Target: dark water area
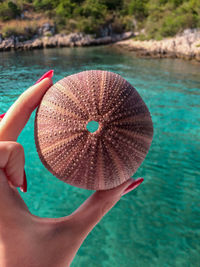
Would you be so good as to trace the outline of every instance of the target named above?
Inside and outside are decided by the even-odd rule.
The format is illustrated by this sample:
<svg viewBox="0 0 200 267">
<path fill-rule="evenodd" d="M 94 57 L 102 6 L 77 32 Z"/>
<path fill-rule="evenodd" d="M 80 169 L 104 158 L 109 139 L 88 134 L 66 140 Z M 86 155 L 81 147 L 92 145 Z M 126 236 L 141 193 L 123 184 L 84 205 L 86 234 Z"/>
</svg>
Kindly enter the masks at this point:
<svg viewBox="0 0 200 267">
<path fill-rule="evenodd" d="M 145 160 L 134 177 L 144 177 L 144 182 L 137 189 L 121 198 L 118 204 L 104 217 L 87 238 L 80 249 L 71 266 L 78 267 L 108 267 L 112 266 L 119 267 L 187 267 L 200 266 L 200 64 L 178 59 L 150 59 L 138 58 L 129 52 L 123 53 L 111 47 L 72 48 L 52 49 L 0 54 L 0 113 L 4 113 L 23 91 L 30 86 L 43 74 L 50 69 L 54 69 L 55 73 L 53 80 L 56 82 L 65 76 L 85 70 L 96 69 L 113 71 L 121 75 L 131 83 L 139 92 L 151 112 L 154 126 L 154 136 L 151 148 Z M 58 180 L 46 170 L 40 161 L 35 148 L 33 131 L 34 119 L 34 113 L 18 140 L 24 146 L 26 159 L 26 168 L 28 183 L 28 192 L 22 196 L 33 214 L 44 217 L 61 217 L 69 214 L 79 206 L 92 192 L 70 186 Z"/>
</svg>

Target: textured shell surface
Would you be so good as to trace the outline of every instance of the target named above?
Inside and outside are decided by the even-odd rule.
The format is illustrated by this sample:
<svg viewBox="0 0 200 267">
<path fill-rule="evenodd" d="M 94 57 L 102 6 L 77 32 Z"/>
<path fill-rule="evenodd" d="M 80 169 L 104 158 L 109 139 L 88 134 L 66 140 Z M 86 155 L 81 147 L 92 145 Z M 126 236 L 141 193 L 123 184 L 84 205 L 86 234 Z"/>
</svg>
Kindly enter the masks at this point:
<svg viewBox="0 0 200 267">
<path fill-rule="evenodd" d="M 45 167 L 56 177 L 69 184 L 82 188 L 94 190 L 102 190 L 114 188 L 129 179 L 136 171 L 143 161 L 150 147 L 153 136 L 153 126 L 149 110 L 139 94 L 132 85 L 119 75 L 108 71 L 94 70 L 90 70 L 67 76 L 50 87 L 44 96 L 37 110 L 35 118 L 35 141 L 37 150 L 40 158 Z M 92 121 L 96 121 L 99 125 L 98 129 L 92 133 L 87 129 L 87 124 Z"/>
</svg>

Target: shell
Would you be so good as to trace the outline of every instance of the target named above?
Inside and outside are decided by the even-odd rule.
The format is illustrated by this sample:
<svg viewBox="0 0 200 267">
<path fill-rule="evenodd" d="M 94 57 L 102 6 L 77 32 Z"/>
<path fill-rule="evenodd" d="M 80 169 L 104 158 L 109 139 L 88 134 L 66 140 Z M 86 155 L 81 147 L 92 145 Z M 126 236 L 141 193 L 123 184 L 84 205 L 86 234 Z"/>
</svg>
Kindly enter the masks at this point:
<svg viewBox="0 0 200 267">
<path fill-rule="evenodd" d="M 35 120 L 35 137 L 36 147 L 40 158 L 45 167 L 56 177 L 69 184 L 82 188 L 96 190 L 102 190 L 114 188 L 129 179 L 136 171 L 144 159 L 150 147 L 153 135 L 153 127 L 151 117 L 148 109 L 144 102 L 134 87 L 119 75 L 108 71 L 92 70 L 78 73 L 64 78 L 50 87 L 44 96 L 37 110 Z M 89 132 L 86 127 L 89 121 L 95 121 L 99 123 L 99 129 L 93 133 Z"/>
</svg>

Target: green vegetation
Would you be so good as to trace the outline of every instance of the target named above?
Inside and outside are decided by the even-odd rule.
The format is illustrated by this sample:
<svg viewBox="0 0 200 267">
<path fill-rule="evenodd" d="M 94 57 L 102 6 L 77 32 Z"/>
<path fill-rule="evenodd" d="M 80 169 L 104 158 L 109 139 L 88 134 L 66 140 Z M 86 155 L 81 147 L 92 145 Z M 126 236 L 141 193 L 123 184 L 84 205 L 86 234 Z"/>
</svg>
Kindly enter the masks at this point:
<svg viewBox="0 0 200 267">
<path fill-rule="evenodd" d="M 57 32 L 62 32 L 66 33 L 79 31 L 87 33 L 96 34 L 96 36 L 101 36 L 103 31 L 119 33 L 130 30 L 135 31 L 140 31 L 143 29 L 142 33 L 138 38 L 143 40 L 153 38 L 158 39 L 162 39 L 163 37 L 172 36 L 179 32 L 180 32 L 187 28 L 193 28 L 200 27 L 200 0 L 28 0 L 4 1 L 0 0 L 0 21 L 6 21 L 20 17 L 20 15 L 24 10 L 28 10 L 34 13 L 42 13 L 55 22 Z"/>
<path fill-rule="evenodd" d="M 34 22 L 35 23 L 29 22 L 22 23 L 18 22 L 17 23 L 8 25 L 5 24 L 5 25 L 2 30 L 2 33 L 5 38 L 9 37 L 13 35 L 18 36 L 23 36 L 23 39 L 26 40 L 31 39 L 33 35 L 37 33 L 37 31 L 38 25 Z"/>
<path fill-rule="evenodd" d="M 20 10 L 17 4 L 16 4 L 12 1 L 0 1 L 0 19 L 4 21 L 15 18 L 20 15 Z"/>
</svg>

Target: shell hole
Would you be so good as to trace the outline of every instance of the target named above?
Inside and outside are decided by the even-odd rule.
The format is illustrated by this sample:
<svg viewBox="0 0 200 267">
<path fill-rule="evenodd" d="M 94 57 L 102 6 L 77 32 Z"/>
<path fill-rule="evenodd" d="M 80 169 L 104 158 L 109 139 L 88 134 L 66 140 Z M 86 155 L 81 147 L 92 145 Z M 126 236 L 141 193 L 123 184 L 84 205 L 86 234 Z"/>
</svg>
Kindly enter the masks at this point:
<svg viewBox="0 0 200 267">
<path fill-rule="evenodd" d="M 93 133 L 97 131 L 99 127 L 99 123 L 95 121 L 91 121 L 89 122 L 88 122 L 86 127 L 89 132 Z"/>
</svg>

